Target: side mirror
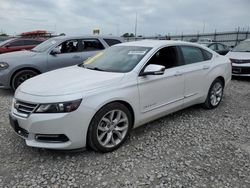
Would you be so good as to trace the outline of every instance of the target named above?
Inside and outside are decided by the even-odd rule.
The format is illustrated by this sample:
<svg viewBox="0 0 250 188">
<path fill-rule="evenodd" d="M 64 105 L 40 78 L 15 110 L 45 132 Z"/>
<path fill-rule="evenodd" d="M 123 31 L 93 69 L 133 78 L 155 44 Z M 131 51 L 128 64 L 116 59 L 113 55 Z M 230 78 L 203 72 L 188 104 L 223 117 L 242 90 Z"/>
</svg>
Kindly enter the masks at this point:
<svg viewBox="0 0 250 188">
<path fill-rule="evenodd" d="M 147 66 L 141 74 L 140 72 L 140 76 L 155 75 L 163 75 L 165 71 L 165 66 L 153 64 L 151 64 Z"/>
<path fill-rule="evenodd" d="M 58 48 L 54 48 L 50 53 L 52 55 L 60 54 L 61 52 L 62 51 Z"/>
<path fill-rule="evenodd" d="M 11 46 L 8 44 L 4 46 L 7 48 L 9 48 Z"/>
</svg>

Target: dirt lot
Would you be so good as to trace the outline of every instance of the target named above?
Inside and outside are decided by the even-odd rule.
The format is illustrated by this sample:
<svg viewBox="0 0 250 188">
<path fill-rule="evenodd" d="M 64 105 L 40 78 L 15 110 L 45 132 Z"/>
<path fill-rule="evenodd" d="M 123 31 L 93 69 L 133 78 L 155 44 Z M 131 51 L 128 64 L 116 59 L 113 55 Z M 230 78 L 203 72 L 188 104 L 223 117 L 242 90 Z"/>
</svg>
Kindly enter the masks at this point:
<svg viewBox="0 0 250 188">
<path fill-rule="evenodd" d="M 9 91 L 0 90 L 0 187 L 122 187 L 242 187 L 250 187 L 250 79 L 241 79 L 232 81 L 229 87 L 225 90 L 224 99 L 218 108 L 214 110 L 204 110 L 199 106 L 195 106 L 162 118 L 132 131 L 130 138 L 121 148 L 114 152 L 106 154 L 102 154 L 91 151 L 71 152 L 63 152 L 31 148 L 26 146 L 23 140 L 15 135 L 8 122 L 8 113 L 13 93 Z"/>
</svg>

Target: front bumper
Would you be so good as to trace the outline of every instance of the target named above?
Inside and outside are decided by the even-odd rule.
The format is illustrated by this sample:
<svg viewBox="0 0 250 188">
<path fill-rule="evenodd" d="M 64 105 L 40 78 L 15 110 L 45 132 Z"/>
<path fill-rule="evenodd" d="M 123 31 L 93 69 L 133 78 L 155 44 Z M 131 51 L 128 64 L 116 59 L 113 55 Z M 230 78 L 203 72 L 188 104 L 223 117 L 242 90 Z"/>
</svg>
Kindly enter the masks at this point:
<svg viewBox="0 0 250 188">
<path fill-rule="evenodd" d="M 0 88 L 6 89 L 10 89 L 10 73 L 8 69 L 3 69 L 5 70 L 0 70 Z"/>
<path fill-rule="evenodd" d="M 86 107 L 81 104 L 77 110 L 73 112 L 69 113 L 61 113 L 41 114 L 31 113 L 27 118 L 23 117 L 13 106 L 9 116 L 10 118 L 10 122 L 16 133 L 25 140 L 27 145 L 33 147 L 52 149 L 68 150 L 82 148 L 86 147 L 86 143 L 88 127 L 93 116 L 95 111 Z M 42 135 L 43 136 L 52 136 L 59 135 L 66 139 L 60 139 L 56 141 L 48 139 L 49 140 L 42 140 L 38 138 Z"/>
</svg>

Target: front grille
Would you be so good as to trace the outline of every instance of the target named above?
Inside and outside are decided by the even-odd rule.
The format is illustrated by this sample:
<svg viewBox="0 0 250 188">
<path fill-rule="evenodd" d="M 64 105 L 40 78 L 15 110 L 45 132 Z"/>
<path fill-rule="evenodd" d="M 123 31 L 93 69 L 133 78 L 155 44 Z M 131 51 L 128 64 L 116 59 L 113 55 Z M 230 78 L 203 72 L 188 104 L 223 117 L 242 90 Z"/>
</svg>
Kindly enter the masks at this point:
<svg viewBox="0 0 250 188">
<path fill-rule="evenodd" d="M 232 59 L 230 59 L 233 63 L 237 64 L 241 64 L 250 63 L 250 59 L 248 60 Z"/>
<path fill-rule="evenodd" d="M 27 116 L 28 116 L 35 110 L 38 105 L 39 104 L 35 104 L 19 101 L 18 100 L 14 102 L 14 107 L 17 111 L 18 112 Z"/>
<path fill-rule="evenodd" d="M 232 73 L 235 74 L 250 74 L 250 67 L 234 67 L 233 65 L 232 69 Z"/>
</svg>

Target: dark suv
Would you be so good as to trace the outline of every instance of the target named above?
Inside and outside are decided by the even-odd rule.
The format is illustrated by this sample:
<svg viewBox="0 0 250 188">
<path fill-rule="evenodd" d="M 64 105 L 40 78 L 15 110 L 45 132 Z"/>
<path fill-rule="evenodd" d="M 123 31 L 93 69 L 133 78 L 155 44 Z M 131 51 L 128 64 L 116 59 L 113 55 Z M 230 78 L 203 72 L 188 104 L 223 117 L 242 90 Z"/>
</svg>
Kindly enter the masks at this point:
<svg viewBox="0 0 250 188">
<path fill-rule="evenodd" d="M 0 43 L 0 53 L 4 53 L 17 51 L 24 50 L 29 50 L 33 48 L 44 41 L 46 39 L 40 39 L 42 38 L 37 39 L 27 38 L 13 38 L 8 40 L 7 40 Z"/>
</svg>

